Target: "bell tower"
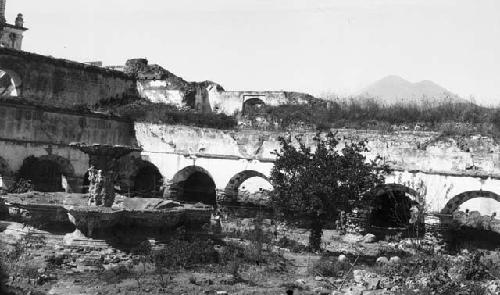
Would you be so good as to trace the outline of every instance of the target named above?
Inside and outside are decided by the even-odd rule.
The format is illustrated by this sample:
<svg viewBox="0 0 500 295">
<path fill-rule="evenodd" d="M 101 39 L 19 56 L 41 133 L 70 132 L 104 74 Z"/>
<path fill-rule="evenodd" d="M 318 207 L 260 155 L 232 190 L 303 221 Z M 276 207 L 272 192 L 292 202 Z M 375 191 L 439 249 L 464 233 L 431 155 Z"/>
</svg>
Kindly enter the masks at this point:
<svg viewBox="0 0 500 295">
<path fill-rule="evenodd" d="M 23 33 L 28 29 L 24 27 L 24 19 L 22 14 L 18 14 L 15 20 L 14 25 L 7 23 L 5 15 L 6 5 L 6 0 L 0 0 L 0 47 L 13 48 L 11 49 L 21 50 L 22 47 Z"/>
</svg>

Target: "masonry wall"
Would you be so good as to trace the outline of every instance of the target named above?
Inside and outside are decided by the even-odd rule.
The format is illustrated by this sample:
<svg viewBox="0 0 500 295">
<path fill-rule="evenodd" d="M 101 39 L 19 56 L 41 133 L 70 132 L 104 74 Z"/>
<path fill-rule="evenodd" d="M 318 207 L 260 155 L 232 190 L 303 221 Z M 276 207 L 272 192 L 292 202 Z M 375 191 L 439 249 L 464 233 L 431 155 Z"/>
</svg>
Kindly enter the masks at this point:
<svg viewBox="0 0 500 295">
<path fill-rule="evenodd" d="M 99 116 L 88 116 L 64 113 L 26 106 L 17 106 L 0 103 L 0 139 L 3 140 L 29 142 L 38 143 L 69 144 L 73 142 L 81 142 L 89 144 L 130 145 L 134 143 L 133 134 L 133 130 L 130 123 L 123 121 L 119 121 Z"/>
<path fill-rule="evenodd" d="M 404 132 L 382 133 L 373 131 L 351 130 L 337 130 L 337 136 L 340 140 L 340 146 L 353 141 L 366 141 L 370 151 L 366 155 L 368 159 L 373 159 L 378 155 L 382 156 L 382 161 L 395 171 L 387 177 L 386 182 L 401 184 L 414 189 L 421 189 L 426 201 L 425 205 L 429 212 L 439 213 L 451 198 L 466 191 L 488 190 L 500 195 L 500 163 L 499 159 L 500 147 L 492 139 L 474 136 L 458 139 L 440 137 L 438 133 L 428 132 Z M 273 166 L 274 151 L 280 148 L 278 138 L 284 134 L 253 130 L 237 131 L 229 131 L 181 126 L 171 126 L 141 123 L 136 123 L 135 128 L 137 141 L 144 148 L 139 157 L 157 166 L 167 182 L 179 171 L 186 166 L 194 165 L 202 167 L 210 173 L 218 189 L 223 190 L 233 176 L 244 170 L 256 170 L 268 176 Z M 500 213 L 500 204 L 482 200 L 470 203 L 471 209 Z M 306 144 L 313 144 L 313 133 L 303 135 Z M 422 183 L 424 188 L 419 187 Z"/>
<path fill-rule="evenodd" d="M 142 80 L 137 82 L 138 91 L 140 96 L 154 103 L 160 103 L 171 104 L 176 105 L 180 107 L 184 106 L 183 101 L 183 93 L 179 90 L 174 90 L 170 89 L 169 85 L 167 80 Z"/>
<path fill-rule="evenodd" d="M 67 160 L 74 171 L 73 179 L 69 179 L 76 192 L 83 180 L 83 176 L 88 169 L 89 159 L 87 155 L 69 144 L 73 143 L 136 146 L 133 127 L 130 123 L 100 116 L 82 115 L 65 113 L 26 106 L 12 105 L 0 103 L 0 159 L 3 164 L 0 173 L 3 183 L 21 168 L 24 160 L 31 155 L 37 157 L 44 156 L 57 157 Z"/>
<path fill-rule="evenodd" d="M 251 98 L 259 98 L 267 105 L 278 105 L 290 103 L 290 100 L 286 96 L 285 92 L 281 91 L 218 91 L 214 88 L 209 90 L 209 101 L 212 110 L 230 115 L 232 115 L 236 112 L 242 112 L 244 102 Z"/>
<path fill-rule="evenodd" d="M 5 48 L 0 48 L 0 69 L 4 70 L 13 78 L 18 90 L 18 95 L 24 99 L 35 103 L 60 107 L 71 107 L 95 104 L 101 100 L 112 99 L 120 99 L 138 96 L 135 79 L 121 72 L 83 64 Z"/>
</svg>

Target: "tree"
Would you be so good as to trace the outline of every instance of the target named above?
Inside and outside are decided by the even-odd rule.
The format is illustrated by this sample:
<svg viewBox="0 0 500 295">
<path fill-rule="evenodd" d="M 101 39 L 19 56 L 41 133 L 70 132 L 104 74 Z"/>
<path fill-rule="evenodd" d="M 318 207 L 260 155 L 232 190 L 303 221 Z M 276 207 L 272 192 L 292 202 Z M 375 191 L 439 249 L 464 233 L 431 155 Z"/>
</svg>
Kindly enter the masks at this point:
<svg viewBox="0 0 500 295">
<path fill-rule="evenodd" d="M 330 132 L 324 136 L 318 133 L 314 138 L 314 150 L 305 144 L 301 136 L 296 136 L 296 145 L 291 138 L 279 138 L 282 146 L 280 152 L 276 151 L 277 157 L 271 172 L 271 179 L 274 189 L 271 199 L 273 206 L 285 219 L 306 218 L 310 223 L 310 231 L 309 245 L 312 250 L 320 250 L 322 232 L 325 222 L 335 220 L 340 209 L 349 211 L 355 206 L 359 206 L 363 201 L 363 194 L 378 185 L 384 183 L 383 170 L 377 169 L 376 160 L 368 162 L 363 154 L 367 149 L 364 142 L 346 144 L 344 148 L 339 150 L 339 142 L 334 134 Z"/>
</svg>

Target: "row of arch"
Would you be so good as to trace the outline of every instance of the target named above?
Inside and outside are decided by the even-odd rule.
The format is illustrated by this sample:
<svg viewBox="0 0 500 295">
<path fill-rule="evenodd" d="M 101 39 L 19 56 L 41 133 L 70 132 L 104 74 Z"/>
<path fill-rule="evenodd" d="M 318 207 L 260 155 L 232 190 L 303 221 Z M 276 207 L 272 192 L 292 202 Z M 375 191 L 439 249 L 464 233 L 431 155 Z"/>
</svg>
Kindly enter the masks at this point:
<svg viewBox="0 0 500 295">
<path fill-rule="evenodd" d="M 137 162 L 134 171 L 130 175 L 129 182 L 130 186 L 129 191 L 141 193 L 145 196 L 151 196 L 151 192 L 161 193 L 162 188 L 169 190 L 163 193 L 171 198 L 186 202 L 201 202 L 209 204 L 215 204 L 217 200 L 216 185 L 211 174 L 201 166 L 187 166 L 177 172 L 168 184 L 164 183 L 164 179 L 158 168 L 153 164 L 147 161 L 142 160 Z M 38 157 L 32 156 L 26 158 L 18 172 L 14 174 L 10 169 L 6 160 L 0 157 L 0 177 L 29 179 L 32 183 L 35 190 L 48 192 L 61 191 L 78 191 L 78 185 L 85 187 L 86 183 L 86 175 L 83 180 L 75 175 L 75 171 L 69 160 L 57 155 L 46 155 Z M 423 200 L 418 200 L 418 193 L 412 189 L 400 184 L 385 184 L 374 189 L 368 193 L 380 200 L 380 208 L 385 206 L 384 202 L 391 198 L 403 199 L 407 196 L 409 201 L 400 205 L 405 208 L 414 204 L 422 204 Z M 468 191 L 457 195 L 448 201 L 441 213 L 450 214 L 459 209 L 460 205 L 474 198 L 488 198 L 500 202 L 500 196 L 494 192 L 486 191 Z M 244 170 L 233 176 L 229 181 L 224 190 L 224 194 L 227 199 L 237 200 L 241 185 L 248 179 L 257 177 L 269 182 L 268 178 L 262 173 L 254 170 Z M 381 215 L 385 214 L 382 209 Z"/>
<path fill-rule="evenodd" d="M 171 198 L 187 202 L 201 202 L 215 205 L 217 196 L 216 186 L 211 174 L 203 168 L 198 166 L 187 166 L 176 173 L 167 186 L 158 168 L 148 161 L 141 160 L 133 162 L 135 166 L 132 173 L 128 175 L 128 187 L 126 192 L 139 196 L 160 196 L 162 189 L 166 187 L 168 191 L 163 193 Z M 83 177 L 78 177 L 70 161 L 63 157 L 56 155 L 46 155 L 38 157 L 30 156 L 25 159 L 17 173 L 11 170 L 6 160 L 0 157 L 0 177 L 14 180 L 21 179 L 30 180 L 35 190 L 45 192 L 65 191 L 70 192 L 78 191 L 87 192 L 89 183 L 87 172 Z M 245 170 L 233 176 L 228 183 L 223 193 L 229 198 L 235 199 L 238 195 L 238 189 L 248 178 L 259 177 L 269 182 L 268 178 L 262 173 L 251 170 Z"/>
</svg>

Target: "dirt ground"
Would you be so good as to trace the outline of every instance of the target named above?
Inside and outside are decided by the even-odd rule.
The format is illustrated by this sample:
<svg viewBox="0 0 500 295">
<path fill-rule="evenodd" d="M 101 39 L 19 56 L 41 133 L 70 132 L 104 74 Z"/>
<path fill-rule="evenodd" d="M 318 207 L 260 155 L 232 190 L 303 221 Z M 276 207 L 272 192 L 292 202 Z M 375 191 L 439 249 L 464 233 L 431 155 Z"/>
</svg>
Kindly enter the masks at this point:
<svg viewBox="0 0 500 295">
<path fill-rule="evenodd" d="M 135 247 L 130 248 L 120 247 L 105 239 L 90 239 L 77 232 L 42 229 L 12 221 L 0 221 L 0 242 L 2 262 L 0 278 L 7 287 L 3 292 L 9 294 L 42 294 L 67 295 L 78 294 L 285 294 L 289 289 L 296 294 L 500 294 L 500 250 L 478 251 L 474 249 L 460 250 L 454 253 L 448 253 L 440 237 L 429 235 L 415 239 L 405 239 L 389 236 L 382 240 L 359 234 L 324 230 L 322 252 L 307 252 L 308 230 L 276 223 L 268 219 L 226 217 L 219 226 L 215 223 L 200 230 L 184 229 L 171 234 L 167 242 L 153 239 L 144 240 Z M 450 289 L 465 293 L 447 293 Z"/>
</svg>

